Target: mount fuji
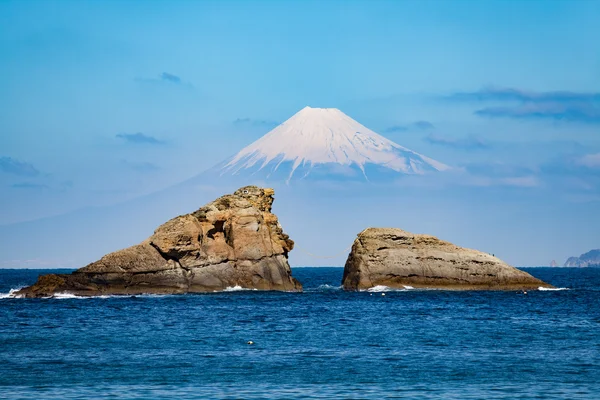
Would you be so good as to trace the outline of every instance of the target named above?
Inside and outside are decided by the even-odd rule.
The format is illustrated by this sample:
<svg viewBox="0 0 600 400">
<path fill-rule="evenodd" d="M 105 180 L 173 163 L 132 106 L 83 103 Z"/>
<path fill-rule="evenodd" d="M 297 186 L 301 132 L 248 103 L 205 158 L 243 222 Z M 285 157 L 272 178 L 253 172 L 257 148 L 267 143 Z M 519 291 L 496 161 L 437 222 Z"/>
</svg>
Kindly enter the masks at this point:
<svg viewBox="0 0 600 400">
<path fill-rule="evenodd" d="M 216 167 L 217 172 L 223 177 L 228 176 L 260 178 L 269 181 L 284 181 L 288 183 L 293 180 L 319 178 L 378 180 L 403 174 L 420 174 L 448 170 L 448 166 L 404 147 L 388 139 L 365 127 L 336 108 L 316 108 L 306 107 L 253 143 L 243 149 L 233 157 Z"/>
<path fill-rule="evenodd" d="M 427 173 L 448 170 L 448 166 L 397 144 L 367 128 L 335 108 L 314 108 L 306 107 L 231 158 L 189 179 L 147 195 L 109 206 L 76 210 L 66 214 L 28 222 L 0 226 L 0 265 L 27 257 L 62 266 L 79 267 L 115 249 L 127 247 L 144 239 L 155 227 L 176 215 L 188 213 L 203 204 L 226 193 L 231 193 L 239 187 L 253 184 L 275 188 L 278 202 L 274 206 L 289 233 L 300 247 L 318 254 L 329 254 L 329 247 L 343 250 L 365 226 L 396 225 L 416 230 L 410 221 L 417 221 L 420 227 L 439 220 L 437 205 L 426 205 L 440 197 L 430 195 L 426 185 L 415 185 L 409 190 L 395 181 L 402 176 L 422 176 Z M 296 265 L 314 265 L 315 260 L 298 251 L 291 256 Z M 326 234 L 329 239 L 325 240 L 314 232 Z M 335 262 L 342 266 L 345 254 Z"/>
</svg>

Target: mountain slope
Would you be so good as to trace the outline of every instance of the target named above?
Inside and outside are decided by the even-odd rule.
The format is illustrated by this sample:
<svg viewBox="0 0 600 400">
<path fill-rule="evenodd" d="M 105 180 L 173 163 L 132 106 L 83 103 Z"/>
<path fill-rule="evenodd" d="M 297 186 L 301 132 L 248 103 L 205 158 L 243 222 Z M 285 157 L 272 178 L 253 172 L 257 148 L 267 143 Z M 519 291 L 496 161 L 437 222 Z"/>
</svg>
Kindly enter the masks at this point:
<svg viewBox="0 0 600 400">
<path fill-rule="evenodd" d="M 285 178 L 288 182 L 293 178 L 305 178 L 318 169 L 332 175 L 350 175 L 357 170 L 363 178 L 369 179 L 373 166 L 382 171 L 400 174 L 419 174 L 450 169 L 446 165 L 401 146 L 365 127 L 336 108 L 316 108 L 306 107 L 289 119 L 253 143 L 243 149 L 221 167 L 220 175 L 260 175 L 267 179 Z"/>
<path fill-rule="evenodd" d="M 397 202 L 405 196 L 419 197 L 420 187 L 407 192 L 404 186 L 394 184 L 397 177 L 420 174 L 448 169 L 445 165 L 407 149 L 368 129 L 336 109 L 305 108 L 231 159 L 192 178 L 142 197 L 105 207 L 83 209 L 54 217 L 0 227 L 0 267 L 47 266 L 80 267 L 107 253 L 130 246 L 145 239 L 159 223 L 175 215 L 186 214 L 213 198 L 251 184 L 275 188 L 278 200 L 276 207 L 282 216 L 282 223 L 297 241 L 299 250 L 289 256 L 298 265 L 315 265 L 315 259 L 307 257 L 300 249 L 307 248 L 309 252 L 327 254 L 333 249 L 336 254 L 353 240 L 350 233 L 361 230 L 368 223 L 402 223 L 405 227 L 413 217 L 424 224 L 425 217 L 437 222 L 436 211 L 438 206 L 427 208 L 426 201 L 440 197 L 425 195 L 413 204 L 411 198 L 404 198 L 402 210 L 396 209 Z M 327 232 L 327 240 L 313 232 Z M 287 184 L 292 178 L 299 181 L 292 185 Z M 378 179 L 383 185 L 369 185 Z M 418 206 L 423 215 L 412 212 Z M 378 207 L 373 207 L 373 199 L 377 199 Z M 341 184 L 333 181 L 349 179 Z M 338 264 L 344 262 L 341 255 Z"/>
</svg>

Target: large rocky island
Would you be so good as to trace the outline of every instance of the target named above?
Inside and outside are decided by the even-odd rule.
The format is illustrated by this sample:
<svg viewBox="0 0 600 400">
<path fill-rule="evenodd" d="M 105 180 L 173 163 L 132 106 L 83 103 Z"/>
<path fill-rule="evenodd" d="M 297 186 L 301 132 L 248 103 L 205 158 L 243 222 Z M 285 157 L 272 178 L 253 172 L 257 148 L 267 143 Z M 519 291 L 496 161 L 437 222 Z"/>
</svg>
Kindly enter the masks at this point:
<svg viewBox="0 0 600 400">
<path fill-rule="evenodd" d="M 360 233 L 354 242 L 345 266 L 342 284 L 345 290 L 363 290 L 378 286 L 397 288 L 411 287 L 416 288 L 436 288 L 456 290 L 523 290 L 553 287 L 529 274 L 508 265 L 492 255 L 475 250 L 462 248 L 429 235 L 416 234 L 393 228 L 368 228 Z"/>
<path fill-rule="evenodd" d="M 263 290 L 302 291 L 302 285 L 292 277 L 287 255 L 295 243 L 283 232 L 276 215 L 271 213 L 274 191 L 249 185 L 238 190 L 233 194 L 223 196 L 192 213 L 176 217 L 157 228 L 153 235 L 140 244 L 106 255 L 99 260 L 69 274 L 53 274 L 41 276 L 35 284 L 19 291 L 16 295 L 27 297 L 45 297 L 64 292 L 82 296 L 90 296 L 108 294 L 176 293 L 221 291 L 229 287 L 237 287 Z"/>
<path fill-rule="evenodd" d="M 583 254 L 578 257 L 569 257 L 566 261 L 564 265 L 566 267 L 600 267 L 600 249 L 595 249 Z"/>
</svg>

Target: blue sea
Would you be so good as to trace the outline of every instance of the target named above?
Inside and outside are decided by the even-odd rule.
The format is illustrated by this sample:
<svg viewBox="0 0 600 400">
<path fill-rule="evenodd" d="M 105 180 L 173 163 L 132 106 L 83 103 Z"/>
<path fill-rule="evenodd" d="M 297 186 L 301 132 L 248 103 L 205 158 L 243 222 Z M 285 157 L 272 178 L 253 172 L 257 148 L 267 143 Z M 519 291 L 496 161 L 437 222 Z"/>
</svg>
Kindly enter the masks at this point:
<svg viewBox="0 0 600 400">
<path fill-rule="evenodd" d="M 56 271 L 0 269 L 0 399 L 151 399 L 155 398 L 218 399 L 296 399 L 319 398 L 374 399 L 384 398 L 425 399 L 600 399 L 600 269 L 530 268 L 529 273 L 566 290 L 530 292 L 526 295 L 514 292 L 460 292 L 433 290 L 412 290 L 377 292 L 345 292 L 339 289 L 343 268 L 293 268 L 293 274 L 304 284 L 305 293 L 234 291 L 214 294 L 85 298 L 15 299 L 8 295 L 11 289 L 34 283 L 38 275 Z"/>
</svg>

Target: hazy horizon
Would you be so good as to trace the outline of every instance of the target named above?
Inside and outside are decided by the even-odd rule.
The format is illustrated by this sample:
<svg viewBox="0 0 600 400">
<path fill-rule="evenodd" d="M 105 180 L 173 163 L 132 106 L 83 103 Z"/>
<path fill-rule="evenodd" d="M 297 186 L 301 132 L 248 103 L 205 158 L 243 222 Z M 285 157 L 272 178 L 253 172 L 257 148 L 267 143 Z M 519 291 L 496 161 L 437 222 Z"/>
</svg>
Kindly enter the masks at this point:
<svg viewBox="0 0 600 400">
<path fill-rule="evenodd" d="M 308 2 L 98 2 L 8 1 L 0 3 L 0 162 L 0 267 L 59 266 L 80 267 L 110 251 L 139 242 L 170 217 L 167 208 L 186 213 L 230 191 L 232 186 L 208 182 L 212 189 L 172 206 L 166 197 L 147 206 L 150 218 L 142 219 L 143 208 L 159 195 L 227 160 L 306 106 L 336 108 L 369 129 L 398 144 L 453 168 L 453 172 L 423 177 L 399 177 L 382 186 L 351 186 L 323 178 L 309 188 L 294 183 L 253 181 L 277 188 L 275 208 L 285 231 L 306 251 L 324 255 L 336 254 L 349 245 L 361 229 L 388 224 L 417 233 L 429 233 L 459 245 L 493 253 L 515 266 L 549 265 L 600 247 L 600 76 L 600 53 L 598 49 L 600 2 L 545 1 Z M 294 250 L 290 255 L 292 266 L 316 262 Z M 139 209 L 140 219 L 133 218 L 131 209 Z M 358 191 L 373 191 L 371 199 Z"/>
</svg>

